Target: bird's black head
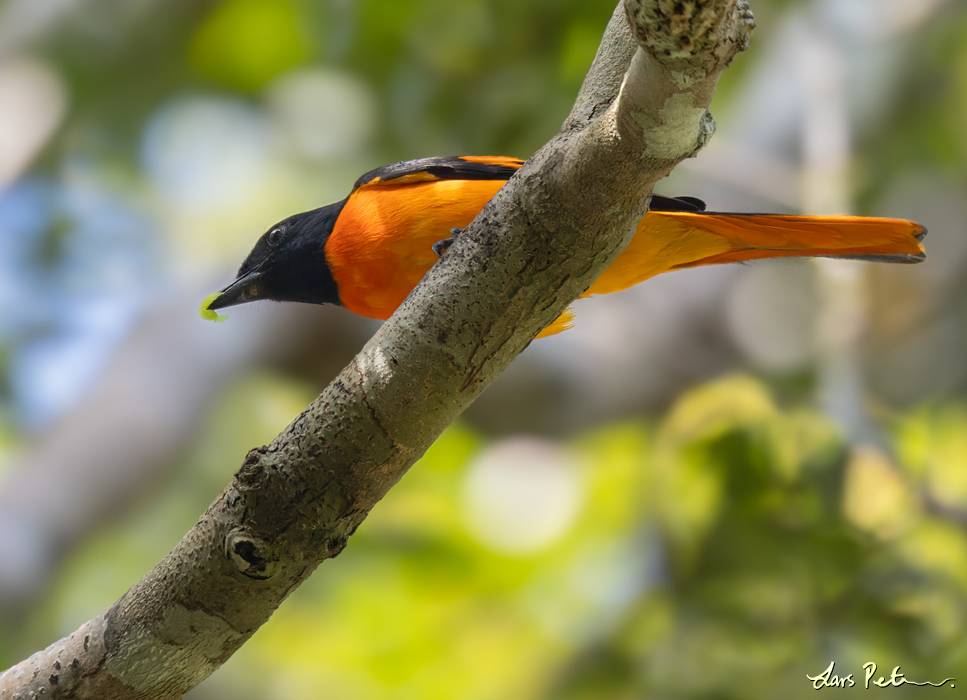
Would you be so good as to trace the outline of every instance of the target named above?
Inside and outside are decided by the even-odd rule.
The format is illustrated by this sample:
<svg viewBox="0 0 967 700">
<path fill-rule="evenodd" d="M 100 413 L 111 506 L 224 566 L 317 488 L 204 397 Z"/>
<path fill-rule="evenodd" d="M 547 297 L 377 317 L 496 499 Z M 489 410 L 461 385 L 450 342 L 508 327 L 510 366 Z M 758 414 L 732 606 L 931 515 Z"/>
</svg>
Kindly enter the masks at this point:
<svg viewBox="0 0 967 700">
<path fill-rule="evenodd" d="M 239 269 L 236 280 L 220 292 L 207 308 L 213 310 L 258 300 L 290 301 L 319 304 L 340 303 L 337 287 L 326 261 L 325 244 L 345 203 L 344 201 L 292 216 L 273 226 L 261 236 Z"/>
</svg>

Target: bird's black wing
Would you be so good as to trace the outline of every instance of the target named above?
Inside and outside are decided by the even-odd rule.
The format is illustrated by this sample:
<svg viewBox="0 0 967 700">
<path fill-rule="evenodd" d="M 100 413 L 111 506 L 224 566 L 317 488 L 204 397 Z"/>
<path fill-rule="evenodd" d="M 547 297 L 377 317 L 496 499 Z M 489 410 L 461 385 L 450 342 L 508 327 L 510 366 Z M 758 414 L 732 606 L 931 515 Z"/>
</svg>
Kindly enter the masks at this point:
<svg viewBox="0 0 967 700">
<path fill-rule="evenodd" d="M 378 168 L 368 172 L 359 178 L 354 185 L 353 191 L 361 187 L 394 181 L 394 184 L 408 184 L 418 182 L 453 179 L 462 180 L 507 180 L 524 164 L 523 160 L 509 157 L 495 156 L 455 156 L 451 157 L 433 157 L 400 162 Z"/>
</svg>

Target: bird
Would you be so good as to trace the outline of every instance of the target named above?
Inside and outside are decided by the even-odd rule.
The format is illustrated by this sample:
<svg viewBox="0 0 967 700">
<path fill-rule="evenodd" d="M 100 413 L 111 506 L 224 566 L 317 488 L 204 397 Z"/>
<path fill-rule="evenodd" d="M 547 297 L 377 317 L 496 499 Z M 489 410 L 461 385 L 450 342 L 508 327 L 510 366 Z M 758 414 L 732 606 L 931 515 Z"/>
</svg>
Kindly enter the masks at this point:
<svg viewBox="0 0 967 700">
<path fill-rule="evenodd" d="M 257 300 L 339 305 L 360 316 L 387 320 L 452 241 L 525 161 L 507 156 L 451 156 L 403 161 L 371 170 L 358 179 L 347 197 L 338 202 L 288 217 L 265 231 L 242 263 L 233 282 L 201 303 L 201 316 L 211 320 L 224 320 L 217 310 Z M 706 211 L 706 204 L 696 197 L 653 195 L 648 212 L 642 217 L 628 246 L 612 262 L 581 297 L 619 292 L 663 272 L 700 266 L 778 257 L 825 257 L 915 264 L 925 259 L 923 226 L 904 219 L 846 216 L 806 216 Z M 538 338 L 558 333 L 572 326 L 573 312 L 569 309 L 540 333 Z"/>
</svg>

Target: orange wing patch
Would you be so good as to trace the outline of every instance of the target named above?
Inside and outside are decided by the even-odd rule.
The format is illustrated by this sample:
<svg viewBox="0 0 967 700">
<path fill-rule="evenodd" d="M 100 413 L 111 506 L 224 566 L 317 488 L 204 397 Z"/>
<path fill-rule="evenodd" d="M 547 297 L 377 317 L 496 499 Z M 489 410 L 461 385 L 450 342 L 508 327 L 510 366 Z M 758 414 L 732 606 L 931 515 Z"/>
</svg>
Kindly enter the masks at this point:
<svg viewBox="0 0 967 700">
<path fill-rule="evenodd" d="M 419 182 L 438 181 L 440 178 L 426 171 L 419 171 L 391 178 L 385 181 L 380 177 L 376 177 L 369 181 L 359 186 L 362 187 L 367 187 L 381 183 L 386 182 L 396 185 L 412 184 Z"/>
<path fill-rule="evenodd" d="M 525 161 L 517 158 L 502 156 L 461 156 L 460 159 L 467 162 L 506 167 L 518 169 L 523 166 Z"/>
</svg>

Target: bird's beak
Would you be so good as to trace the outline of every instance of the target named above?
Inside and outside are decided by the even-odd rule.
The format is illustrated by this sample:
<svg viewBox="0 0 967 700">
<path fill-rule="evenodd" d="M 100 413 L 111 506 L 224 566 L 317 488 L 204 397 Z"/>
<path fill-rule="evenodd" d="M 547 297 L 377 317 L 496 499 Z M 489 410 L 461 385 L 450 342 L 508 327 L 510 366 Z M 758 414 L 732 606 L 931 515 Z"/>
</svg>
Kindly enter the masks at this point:
<svg viewBox="0 0 967 700">
<path fill-rule="evenodd" d="M 257 269 L 240 277 L 219 292 L 215 298 L 208 304 L 207 308 L 212 311 L 260 299 L 262 294 L 261 272 Z"/>
</svg>

